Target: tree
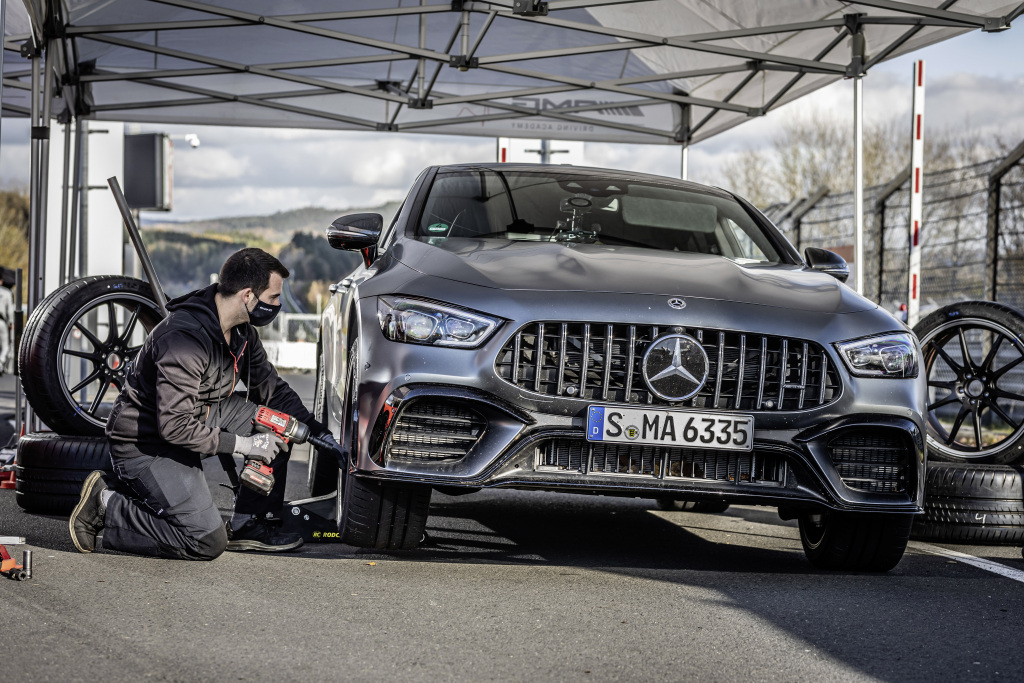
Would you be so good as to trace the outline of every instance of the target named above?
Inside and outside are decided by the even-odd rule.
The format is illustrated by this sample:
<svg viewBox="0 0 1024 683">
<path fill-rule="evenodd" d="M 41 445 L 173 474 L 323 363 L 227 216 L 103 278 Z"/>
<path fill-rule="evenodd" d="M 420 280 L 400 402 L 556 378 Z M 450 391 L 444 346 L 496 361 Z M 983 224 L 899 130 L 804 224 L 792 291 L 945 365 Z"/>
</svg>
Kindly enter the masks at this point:
<svg viewBox="0 0 1024 683">
<path fill-rule="evenodd" d="M 0 265 L 8 268 L 28 270 L 28 262 L 29 242 L 28 237 L 30 221 L 30 207 L 28 194 L 20 191 L 0 191 Z"/>
</svg>

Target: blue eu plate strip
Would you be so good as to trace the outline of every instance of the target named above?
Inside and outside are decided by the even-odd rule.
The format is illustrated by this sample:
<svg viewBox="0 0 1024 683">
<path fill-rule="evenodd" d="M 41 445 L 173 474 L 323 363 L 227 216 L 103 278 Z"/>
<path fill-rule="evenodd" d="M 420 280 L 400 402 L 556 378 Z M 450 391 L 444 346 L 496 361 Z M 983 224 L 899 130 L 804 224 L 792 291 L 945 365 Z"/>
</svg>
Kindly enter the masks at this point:
<svg viewBox="0 0 1024 683">
<path fill-rule="evenodd" d="M 589 406 L 588 423 L 588 440 L 603 440 L 604 407 L 598 406 Z"/>
</svg>

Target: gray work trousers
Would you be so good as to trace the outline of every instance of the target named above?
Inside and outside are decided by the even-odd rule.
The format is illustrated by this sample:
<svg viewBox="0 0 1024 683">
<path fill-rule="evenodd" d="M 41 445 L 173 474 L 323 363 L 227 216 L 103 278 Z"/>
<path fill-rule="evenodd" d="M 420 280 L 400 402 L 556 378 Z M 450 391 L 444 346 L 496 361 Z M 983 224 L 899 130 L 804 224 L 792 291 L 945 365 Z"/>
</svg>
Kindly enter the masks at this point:
<svg viewBox="0 0 1024 683">
<path fill-rule="evenodd" d="M 227 540 L 225 525 L 214 502 L 203 471 L 203 461 L 199 454 L 165 443 L 125 443 L 111 441 L 110 445 L 114 472 L 120 481 L 107 503 L 102 547 L 136 554 L 174 559 L 213 560 L 225 551 Z M 289 450 L 283 450 L 271 464 L 276 484 L 268 497 L 245 487 L 240 489 L 235 502 L 235 512 L 263 516 L 268 512 L 278 514 L 283 504 Z M 253 433 L 252 422 L 257 406 L 237 393 L 211 408 L 205 424 L 244 436 Z"/>
</svg>

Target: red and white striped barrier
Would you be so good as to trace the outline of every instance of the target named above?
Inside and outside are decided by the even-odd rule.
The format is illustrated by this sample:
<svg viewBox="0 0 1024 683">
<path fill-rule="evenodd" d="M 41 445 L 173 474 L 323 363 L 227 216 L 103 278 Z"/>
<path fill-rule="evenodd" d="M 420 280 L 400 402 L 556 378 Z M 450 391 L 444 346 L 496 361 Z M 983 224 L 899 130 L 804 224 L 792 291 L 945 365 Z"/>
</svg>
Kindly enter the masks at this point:
<svg viewBox="0 0 1024 683">
<path fill-rule="evenodd" d="M 911 158 L 909 235 L 908 324 L 912 327 L 917 323 L 919 318 L 921 287 L 921 264 L 922 224 L 924 117 L 925 91 L 924 80 L 924 60 L 917 60 L 913 66 L 913 96 L 911 142 Z"/>
</svg>

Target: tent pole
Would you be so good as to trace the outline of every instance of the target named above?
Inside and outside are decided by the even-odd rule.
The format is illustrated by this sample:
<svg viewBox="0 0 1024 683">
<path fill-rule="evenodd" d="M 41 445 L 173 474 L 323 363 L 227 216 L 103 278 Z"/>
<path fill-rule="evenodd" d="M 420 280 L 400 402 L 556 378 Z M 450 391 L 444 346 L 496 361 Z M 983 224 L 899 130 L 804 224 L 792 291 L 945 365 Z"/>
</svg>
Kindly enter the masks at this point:
<svg viewBox="0 0 1024 683">
<path fill-rule="evenodd" d="M 39 226 L 39 186 L 40 182 L 39 163 L 39 152 L 40 142 L 35 133 L 39 123 L 40 81 L 39 77 L 40 59 L 37 53 L 31 60 L 31 89 L 30 120 L 32 134 L 30 140 L 30 208 L 28 302 L 27 315 L 31 314 L 38 302 L 35 282 L 37 275 L 36 271 L 39 248 L 38 240 Z"/>
<path fill-rule="evenodd" d="M 54 57 L 54 40 L 46 43 L 43 63 L 44 69 L 42 88 L 41 118 L 37 134 L 40 138 L 39 142 L 38 221 L 37 226 L 38 234 L 37 241 L 36 270 L 33 276 L 33 285 L 36 289 L 36 304 L 45 298 L 45 288 L 46 238 L 49 178 L 50 127 L 52 108 Z"/>
<path fill-rule="evenodd" d="M 425 58 L 420 58 L 418 68 L 418 98 L 422 104 L 425 97 L 425 78 L 426 62 Z M 419 46 L 421 50 L 426 48 L 426 18 L 424 14 L 420 14 L 419 19 Z M 426 0 L 420 0 L 420 5 L 423 6 Z"/>
<path fill-rule="evenodd" d="M 81 179 L 82 147 L 83 141 L 82 128 L 83 120 L 75 116 L 74 159 L 74 170 L 71 188 L 70 231 L 70 237 L 66 270 L 62 275 L 66 283 L 77 276 L 79 260 L 77 254 L 78 249 L 79 221 L 79 207 L 81 199 Z"/>
<path fill-rule="evenodd" d="M 863 233 L 864 220 L 863 211 L 864 192 L 863 187 L 863 88 L 862 77 L 858 75 L 853 79 L 854 83 L 854 217 L 855 239 L 855 253 L 854 257 L 856 272 L 855 289 L 859 294 L 863 294 L 864 288 L 864 256 Z"/>
<path fill-rule="evenodd" d="M 681 148 L 681 176 L 680 176 L 682 180 L 688 180 L 688 144 L 684 144 Z"/>
<path fill-rule="evenodd" d="M 4 56 L 3 39 L 5 35 L 5 26 L 6 0 L 0 0 L 0 112 L 2 112 L 2 90 L 3 92 L 2 79 Z M 0 121 L 2 121 L 2 115 L 0 115 Z"/>
<path fill-rule="evenodd" d="M 63 286 L 66 282 L 68 251 L 68 211 L 69 207 L 71 147 L 71 135 L 72 119 L 69 115 L 64 127 L 64 142 L 62 197 L 60 249 L 60 262 L 58 274 L 58 286 Z"/>
</svg>

